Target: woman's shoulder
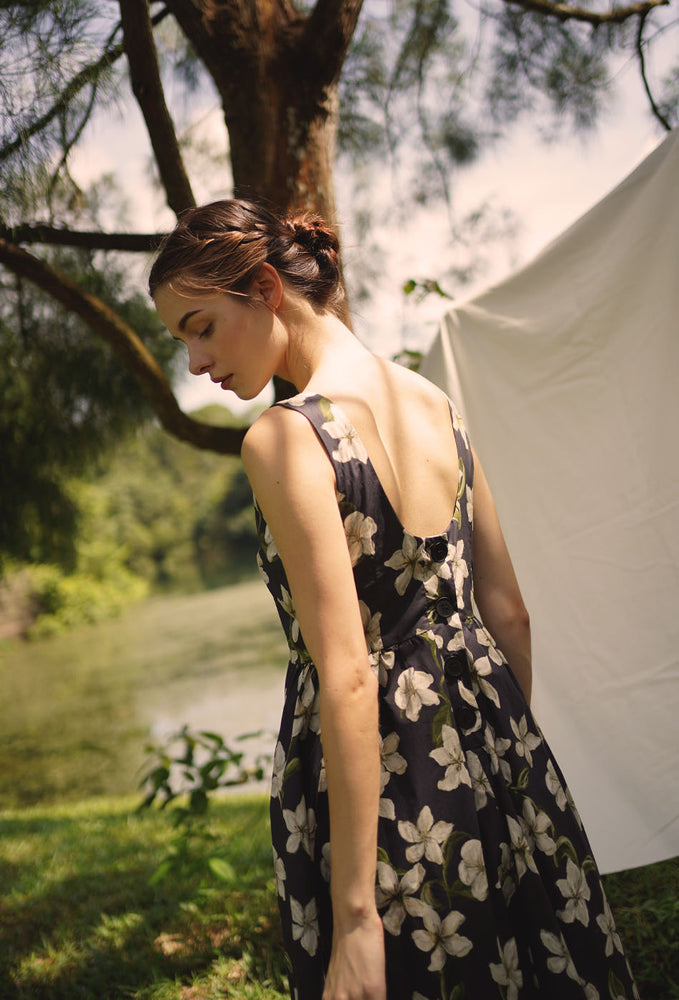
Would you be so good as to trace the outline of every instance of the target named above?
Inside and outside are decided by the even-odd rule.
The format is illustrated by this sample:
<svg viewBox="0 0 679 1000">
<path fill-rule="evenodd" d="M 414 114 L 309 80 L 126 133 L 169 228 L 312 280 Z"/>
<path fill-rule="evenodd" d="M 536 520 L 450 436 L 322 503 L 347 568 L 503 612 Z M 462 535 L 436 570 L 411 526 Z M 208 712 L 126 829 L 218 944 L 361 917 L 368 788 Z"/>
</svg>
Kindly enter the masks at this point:
<svg viewBox="0 0 679 1000">
<path fill-rule="evenodd" d="M 288 475 L 302 464 L 328 464 L 318 446 L 317 437 L 310 422 L 303 414 L 305 398 L 300 395 L 288 401 L 291 405 L 274 405 L 263 411 L 247 430 L 241 448 L 241 457 L 248 475 L 259 469 L 264 469 L 271 475 Z"/>
</svg>

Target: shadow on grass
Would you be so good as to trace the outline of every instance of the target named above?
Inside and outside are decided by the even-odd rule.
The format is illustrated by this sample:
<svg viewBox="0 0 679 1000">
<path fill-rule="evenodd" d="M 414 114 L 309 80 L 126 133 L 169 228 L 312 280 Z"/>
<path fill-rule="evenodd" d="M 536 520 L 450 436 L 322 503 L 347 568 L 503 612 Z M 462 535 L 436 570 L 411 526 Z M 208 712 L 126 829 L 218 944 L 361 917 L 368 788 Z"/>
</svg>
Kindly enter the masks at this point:
<svg viewBox="0 0 679 1000">
<path fill-rule="evenodd" d="M 0 907 L 0 996 L 5 1000 L 104 1000 L 139 996 L 208 996 L 193 989 L 185 993 L 181 985 L 209 975 L 217 964 L 230 983 L 270 983 L 272 990 L 257 995 L 275 997 L 286 988 L 271 867 L 265 802 L 255 801 L 218 806 L 210 820 L 211 832 L 223 841 L 228 859 L 238 874 L 237 882 L 222 885 L 206 884 L 195 872 L 153 885 L 148 882 L 175 833 L 166 815 L 152 814 L 139 817 L 119 811 L 106 814 L 101 808 L 74 817 L 41 815 L 8 817 L 0 822 L 0 883 L 4 889 Z"/>
</svg>

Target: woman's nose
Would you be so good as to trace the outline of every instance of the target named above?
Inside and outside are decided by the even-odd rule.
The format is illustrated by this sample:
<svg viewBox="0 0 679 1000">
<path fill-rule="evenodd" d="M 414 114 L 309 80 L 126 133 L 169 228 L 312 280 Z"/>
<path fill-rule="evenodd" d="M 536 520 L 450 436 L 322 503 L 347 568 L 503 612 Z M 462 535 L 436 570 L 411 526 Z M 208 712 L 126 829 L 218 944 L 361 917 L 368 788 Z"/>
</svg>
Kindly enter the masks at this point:
<svg viewBox="0 0 679 1000">
<path fill-rule="evenodd" d="M 209 371 L 212 362 L 206 357 L 204 353 L 197 350 L 193 350 L 189 349 L 189 370 L 192 375 L 200 375 Z"/>
</svg>

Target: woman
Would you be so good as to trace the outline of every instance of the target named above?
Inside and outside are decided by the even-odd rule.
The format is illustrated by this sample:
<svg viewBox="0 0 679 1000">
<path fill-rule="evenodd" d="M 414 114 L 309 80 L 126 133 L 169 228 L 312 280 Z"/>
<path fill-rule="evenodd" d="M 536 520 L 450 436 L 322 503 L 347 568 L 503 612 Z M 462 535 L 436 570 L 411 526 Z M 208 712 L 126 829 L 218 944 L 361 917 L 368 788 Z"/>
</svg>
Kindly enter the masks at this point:
<svg viewBox="0 0 679 1000">
<path fill-rule="evenodd" d="M 285 221 L 259 205 L 227 200 L 186 212 L 162 246 L 150 276 L 150 291 L 169 331 L 188 346 L 190 372 L 205 375 L 243 399 L 254 399 L 275 373 L 293 384 L 300 394 L 263 412 L 246 434 L 241 455 L 254 492 L 261 543 L 260 568 L 274 598 L 290 647 L 285 706 L 273 767 L 271 822 L 280 907 L 295 996 L 302 1000 L 487 1000 L 632 998 L 637 995 L 588 844 L 562 776 L 530 712 L 531 663 L 529 623 L 486 480 L 456 414 L 444 394 L 416 374 L 370 354 L 344 325 L 337 239 L 322 221 L 307 218 Z"/>
</svg>

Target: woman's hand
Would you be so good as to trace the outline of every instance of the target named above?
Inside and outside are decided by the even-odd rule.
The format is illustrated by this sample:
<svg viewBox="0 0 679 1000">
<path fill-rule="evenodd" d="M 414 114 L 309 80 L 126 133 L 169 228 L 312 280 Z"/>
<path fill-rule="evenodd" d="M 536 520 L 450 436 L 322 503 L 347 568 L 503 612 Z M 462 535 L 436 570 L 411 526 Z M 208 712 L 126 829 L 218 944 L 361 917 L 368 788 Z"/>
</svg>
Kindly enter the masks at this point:
<svg viewBox="0 0 679 1000">
<path fill-rule="evenodd" d="M 332 951 L 322 1000 L 386 1000 L 385 961 L 383 927 L 378 914 L 375 910 L 369 917 L 355 923 L 351 927 L 334 929 Z"/>
</svg>

